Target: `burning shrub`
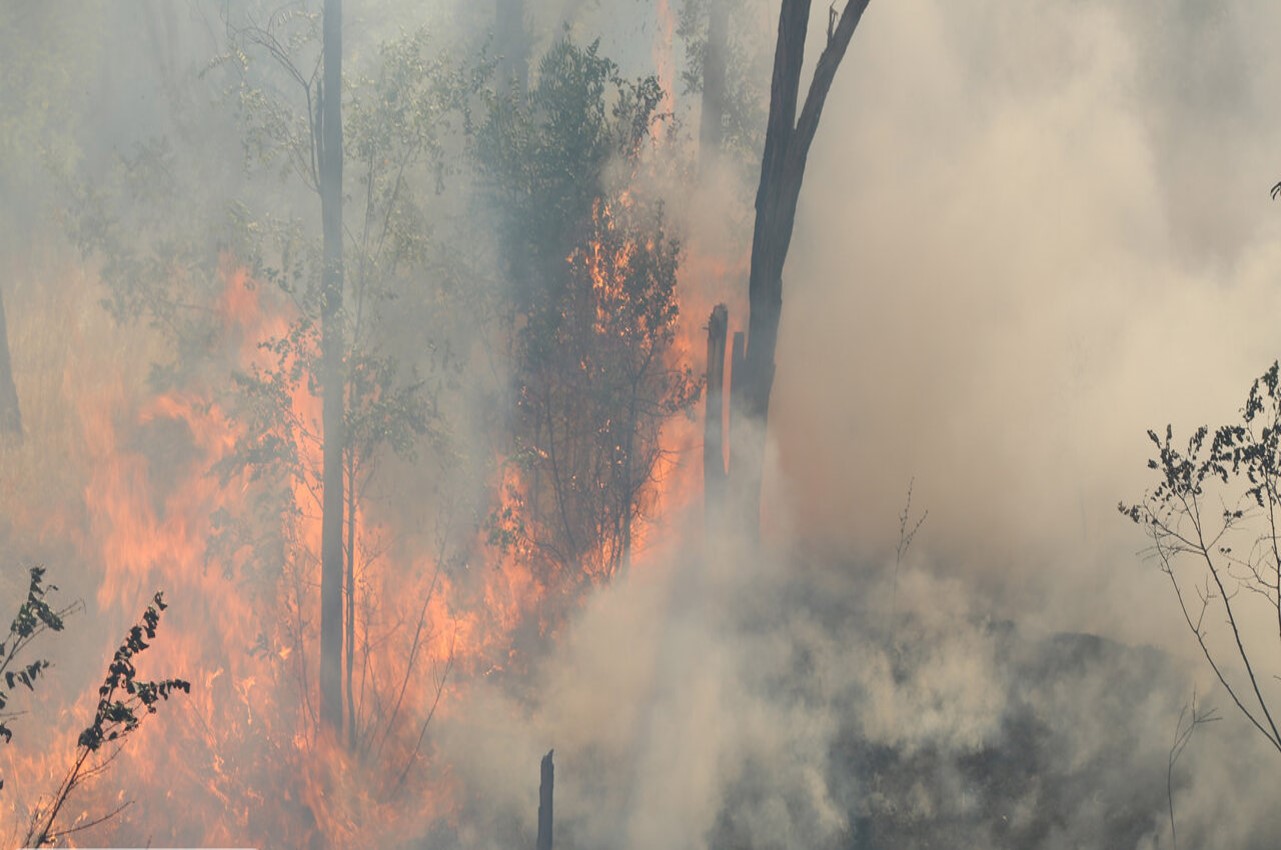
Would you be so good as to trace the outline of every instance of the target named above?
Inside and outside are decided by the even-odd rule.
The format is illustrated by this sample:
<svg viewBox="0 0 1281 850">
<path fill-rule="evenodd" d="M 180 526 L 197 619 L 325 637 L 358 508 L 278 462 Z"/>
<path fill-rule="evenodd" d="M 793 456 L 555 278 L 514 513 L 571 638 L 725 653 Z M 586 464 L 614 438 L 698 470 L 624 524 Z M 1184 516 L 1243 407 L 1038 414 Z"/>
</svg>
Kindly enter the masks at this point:
<svg viewBox="0 0 1281 850">
<path fill-rule="evenodd" d="M 531 559 L 540 582 L 572 597 L 590 583 L 608 578 L 626 562 L 633 545 L 633 528 L 654 489 L 663 451 L 658 437 L 665 421 L 695 403 L 701 388 L 676 351 L 676 282 L 681 253 L 679 241 L 668 235 L 662 209 L 641 203 L 630 188 L 659 122 L 663 91 L 654 77 L 626 81 L 595 43 L 583 47 L 566 38 L 551 47 L 540 63 L 537 83 L 529 93 L 494 105 L 481 137 L 480 156 L 504 224 L 503 250 L 511 285 L 508 307 L 515 332 L 512 364 L 515 417 L 510 458 L 521 469 L 519 498 L 508 496 L 491 517 L 491 541 L 519 546 Z"/>
</svg>

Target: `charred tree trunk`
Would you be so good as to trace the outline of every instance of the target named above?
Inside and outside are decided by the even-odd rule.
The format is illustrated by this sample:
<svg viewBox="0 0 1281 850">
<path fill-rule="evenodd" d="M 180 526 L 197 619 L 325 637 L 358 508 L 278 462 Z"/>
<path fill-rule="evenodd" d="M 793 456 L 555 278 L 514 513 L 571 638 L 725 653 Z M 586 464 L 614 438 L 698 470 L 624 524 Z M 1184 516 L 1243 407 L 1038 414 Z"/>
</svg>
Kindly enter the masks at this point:
<svg viewBox="0 0 1281 850">
<path fill-rule="evenodd" d="M 542 758 L 540 769 L 539 806 L 538 813 L 538 830 L 536 846 L 536 850 L 552 850 L 553 844 L 553 806 L 554 772 L 553 756 L 554 750 L 551 750 Z"/>
<path fill-rule="evenodd" d="M 706 388 L 703 456 L 705 525 L 710 531 L 718 526 L 722 516 L 726 478 L 724 454 L 724 407 L 725 363 L 728 322 L 727 308 L 721 303 L 715 307 L 709 317 L 706 374 Z"/>
<path fill-rule="evenodd" d="M 342 303 L 343 298 L 342 185 L 343 160 L 341 112 L 341 0 L 325 0 L 323 23 L 323 72 L 319 121 L 319 187 L 321 199 L 323 236 L 321 374 L 323 443 L 321 573 L 321 662 L 320 679 L 322 724 L 340 734 L 342 727 L 343 566 L 344 402 Z"/>
<path fill-rule="evenodd" d="M 830 11 L 826 43 L 818 60 L 804 103 L 800 103 L 800 85 L 811 0 L 782 0 L 771 90 L 771 100 L 760 180 L 755 204 L 756 214 L 750 268 L 748 337 L 742 373 L 733 373 L 735 407 L 741 416 L 732 450 L 736 494 L 741 501 L 743 529 L 751 538 L 759 537 L 760 505 L 768 411 L 775 370 L 775 354 L 782 303 L 782 274 L 793 231 L 796 209 L 808 155 L 834 76 L 869 0 L 848 0 L 838 17 L 834 8 Z"/>
</svg>

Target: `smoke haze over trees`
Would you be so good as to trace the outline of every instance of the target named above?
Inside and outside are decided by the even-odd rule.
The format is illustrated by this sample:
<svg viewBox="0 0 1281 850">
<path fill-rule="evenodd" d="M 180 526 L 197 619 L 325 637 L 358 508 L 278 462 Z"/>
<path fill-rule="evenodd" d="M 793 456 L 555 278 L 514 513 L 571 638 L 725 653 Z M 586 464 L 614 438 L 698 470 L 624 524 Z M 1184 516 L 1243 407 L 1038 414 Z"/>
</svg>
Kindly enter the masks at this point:
<svg viewBox="0 0 1281 850">
<path fill-rule="evenodd" d="M 784 249 L 766 272 L 782 297 L 764 432 L 732 400 L 766 363 L 727 363 L 728 446 L 748 436 L 760 539 L 704 524 L 702 482 L 708 315 L 726 304 L 728 350 L 760 305 L 748 297 L 781 4 L 762 0 L 343 1 L 17 0 L 0 10 L 0 537 L 6 545 L 0 599 L 22 600 L 31 564 L 43 564 L 84 611 L 39 654 L 52 662 L 0 756 L 2 833 L 19 838 L 38 799 L 58 786 L 102 680 L 101 662 L 156 587 L 165 589 L 164 635 L 139 663 L 140 681 L 178 672 L 191 684 L 59 817 L 81 823 L 136 801 L 82 839 L 105 846 L 532 847 L 538 834 L 539 760 L 554 747 L 557 848 L 1171 847 L 1247 848 L 1272 846 L 1281 823 L 1268 782 L 1277 760 L 1210 670 L 1143 535 L 1115 513 L 1150 486 L 1148 427 L 1234 421 L 1249 383 L 1277 359 L 1281 212 L 1267 193 L 1281 172 L 1281 63 L 1272 44 L 1281 16 L 1270 4 L 913 0 L 867 3 L 833 79 L 791 208 L 761 225 Z M 815 3 L 805 37 L 797 110 L 839 20 Z M 1247 624 L 1260 671 L 1278 668 L 1275 622 Z M 1222 717 L 1179 745 L 1193 696 Z M 930 512 L 908 547 L 898 518 L 911 481 L 911 517 Z"/>
</svg>

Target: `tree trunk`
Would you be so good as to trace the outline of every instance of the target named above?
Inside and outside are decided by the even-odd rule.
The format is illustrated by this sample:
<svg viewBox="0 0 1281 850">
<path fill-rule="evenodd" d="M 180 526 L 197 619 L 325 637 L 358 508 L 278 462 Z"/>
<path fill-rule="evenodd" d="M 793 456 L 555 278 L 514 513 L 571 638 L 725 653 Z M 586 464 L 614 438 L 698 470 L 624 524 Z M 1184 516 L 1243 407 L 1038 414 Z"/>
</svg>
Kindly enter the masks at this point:
<svg viewBox="0 0 1281 850">
<path fill-rule="evenodd" d="M 2 294 L 0 294 L 0 433 L 9 434 L 21 439 L 23 432 L 19 401 L 12 375 L 9 343 L 7 336 L 7 323 Z"/>
<path fill-rule="evenodd" d="M 345 473 L 346 489 L 346 531 L 344 551 L 344 586 L 345 608 L 344 633 L 344 667 L 343 674 L 346 703 L 347 729 L 347 745 L 349 750 L 354 752 L 357 745 L 357 718 L 354 697 L 355 603 L 356 588 L 354 574 L 356 535 L 356 476 L 357 468 L 355 446 L 345 452 L 346 469 Z M 349 398 L 349 407 L 353 404 Z"/>
<path fill-rule="evenodd" d="M 726 475 L 724 455 L 724 403 L 725 363 L 728 321 L 727 307 L 720 304 L 715 306 L 709 318 L 706 372 L 706 399 L 703 454 L 705 527 L 711 532 L 717 528 L 722 517 Z"/>
<path fill-rule="evenodd" d="M 2 292 L 0 287 L 0 434 L 8 434 L 21 439 L 23 432 L 19 401 L 13 379 L 7 328 L 7 320 Z M 7 268 L 12 272 L 17 272 L 19 250 L 17 246 L 30 244 L 33 238 L 30 228 L 30 223 L 8 220 L 3 223 L 3 233 L 0 237 L 0 262 L 7 262 Z M 0 192 L 6 191 L 10 187 L 0 184 Z M 6 284 L 10 281 L 6 279 L 0 282 Z"/>
<path fill-rule="evenodd" d="M 321 372 L 323 448 L 323 479 L 321 563 L 321 661 L 320 679 L 322 724 L 340 735 L 342 726 L 343 564 L 343 476 L 344 435 L 342 302 L 343 296 L 342 192 L 343 163 L 341 109 L 341 0 L 325 0 L 323 24 L 323 71 L 319 127 L 320 170 L 319 178 L 322 214 L 323 240 Z"/>
<path fill-rule="evenodd" d="M 826 44 L 818 60 L 804 104 L 800 107 L 800 85 L 811 0 L 782 0 L 771 90 L 771 99 L 760 181 L 755 205 L 756 213 L 750 268 L 748 336 L 741 378 L 735 370 L 733 400 L 741 420 L 732 446 L 733 474 L 745 532 L 754 539 L 759 537 L 761 495 L 768 410 L 775 370 L 775 353 L 782 306 L 782 274 L 794 227 L 796 210 L 807 158 L 831 83 L 869 0 L 848 0 L 838 18 L 833 8 L 830 14 Z"/>
<path fill-rule="evenodd" d="M 539 805 L 538 814 L 538 829 L 536 845 L 536 850 L 552 850 L 553 844 L 553 802 L 554 776 L 553 751 L 548 752 L 541 762 L 540 771 Z"/>
<path fill-rule="evenodd" d="M 723 139 L 724 118 L 726 110 L 726 88 L 728 41 L 728 11 L 725 0 L 708 0 L 708 25 L 707 42 L 703 58 L 703 70 L 700 130 L 700 163 L 705 170 L 709 161 L 719 154 Z"/>
<path fill-rule="evenodd" d="M 497 81 L 500 93 L 513 92 L 521 98 L 526 94 L 528 87 L 529 59 L 529 45 L 525 22 L 525 0 L 496 0 L 496 17 L 494 34 L 496 50 L 498 54 Z"/>
<path fill-rule="evenodd" d="M 735 390 L 738 381 L 744 380 L 745 340 L 745 332 L 737 331 L 733 334 L 730 352 L 730 371 L 725 383 L 725 391 L 729 400 L 727 407 L 725 422 L 725 439 L 729 447 L 726 465 L 727 481 L 737 481 L 733 474 L 735 467 L 734 448 L 742 441 L 734 432 L 734 414 L 737 401 Z"/>
</svg>

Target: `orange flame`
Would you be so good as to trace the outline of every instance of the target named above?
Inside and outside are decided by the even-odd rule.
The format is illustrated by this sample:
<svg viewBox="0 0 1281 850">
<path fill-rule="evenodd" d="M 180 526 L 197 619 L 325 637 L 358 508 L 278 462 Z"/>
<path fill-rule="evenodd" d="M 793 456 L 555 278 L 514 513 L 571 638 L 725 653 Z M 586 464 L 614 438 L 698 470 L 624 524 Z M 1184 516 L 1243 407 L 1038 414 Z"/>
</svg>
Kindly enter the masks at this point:
<svg viewBox="0 0 1281 850">
<path fill-rule="evenodd" d="M 262 474 L 232 461 L 247 434 L 244 412 L 215 378 L 190 377 L 174 390 L 147 392 L 138 373 L 152 357 L 153 340 L 133 350 L 129 368 L 89 352 L 122 349 L 121 338 L 101 339 L 75 326 L 66 337 L 74 354 L 60 379 L 62 396 L 74 404 L 76 425 L 67 438 L 66 464 L 83 472 L 75 507 L 45 516 L 30 510 L 8 513 L 46 540 L 71 540 L 86 567 L 98 653 L 103 657 L 154 589 L 163 589 L 171 602 L 160 636 L 144 660 L 146 671 L 192 679 L 192 693 L 158 715 L 112 766 L 109 780 L 87 785 L 68 813 L 68 823 L 83 823 L 133 797 L 137 803 L 83 837 L 95 844 L 148 841 L 167 846 L 248 845 L 374 847 L 426 832 L 433 823 L 456 812 L 461 793 L 448 764 L 433 759 L 428 723 L 460 708 L 454 682 L 520 668 L 516 637 L 528 628 L 550 637 L 568 601 L 531 569 L 532 554 L 517 537 L 501 548 L 481 538 L 473 549 L 491 560 L 480 569 L 457 568 L 393 548 L 380 555 L 353 543 L 356 604 L 353 704 L 362 720 L 354 745 L 320 728 L 316 702 L 320 517 L 314 471 L 320 466 L 320 400 L 303 381 L 282 390 L 289 429 L 272 432 L 297 459 L 298 475 Z M 19 833 L 36 792 L 49 789 L 65 767 L 101 670 L 92 658 L 67 679 L 72 692 L 22 731 L 31 746 L 5 748 L 4 827 Z M 286 336 L 297 317 L 293 307 L 225 257 L 217 311 L 219 355 L 246 372 L 276 367 L 278 355 L 260 344 Z M 633 533 L 634 566 L 657 552 L 658 522 L 698 493 L 697 425 L 678 416 L 660 434 L 664 457 L 650 502 Z M 627 294 L 620 283 L 643 246 L 625 240 L 613 249 L 597 238 L 582 257 L 594 283 L 596 329 L 604 333 Z M 520 515 L 527 486 L 516 463 L 498 463 L 497 514 Z M 695 363 L 702 320 L 697 309 L 681 313 L 672 360 Z M 355 541 L 375 541 L 396 536 L 374 505 L 356 505 Z M 596 209 L 597 228 L 614 228 L 614 210 L 603 202 Z M 76 306 L 86 316 L 96 307 L 90 301 Z M 35 440 L 25 451 L 49 450 Z"/>
</svg>

